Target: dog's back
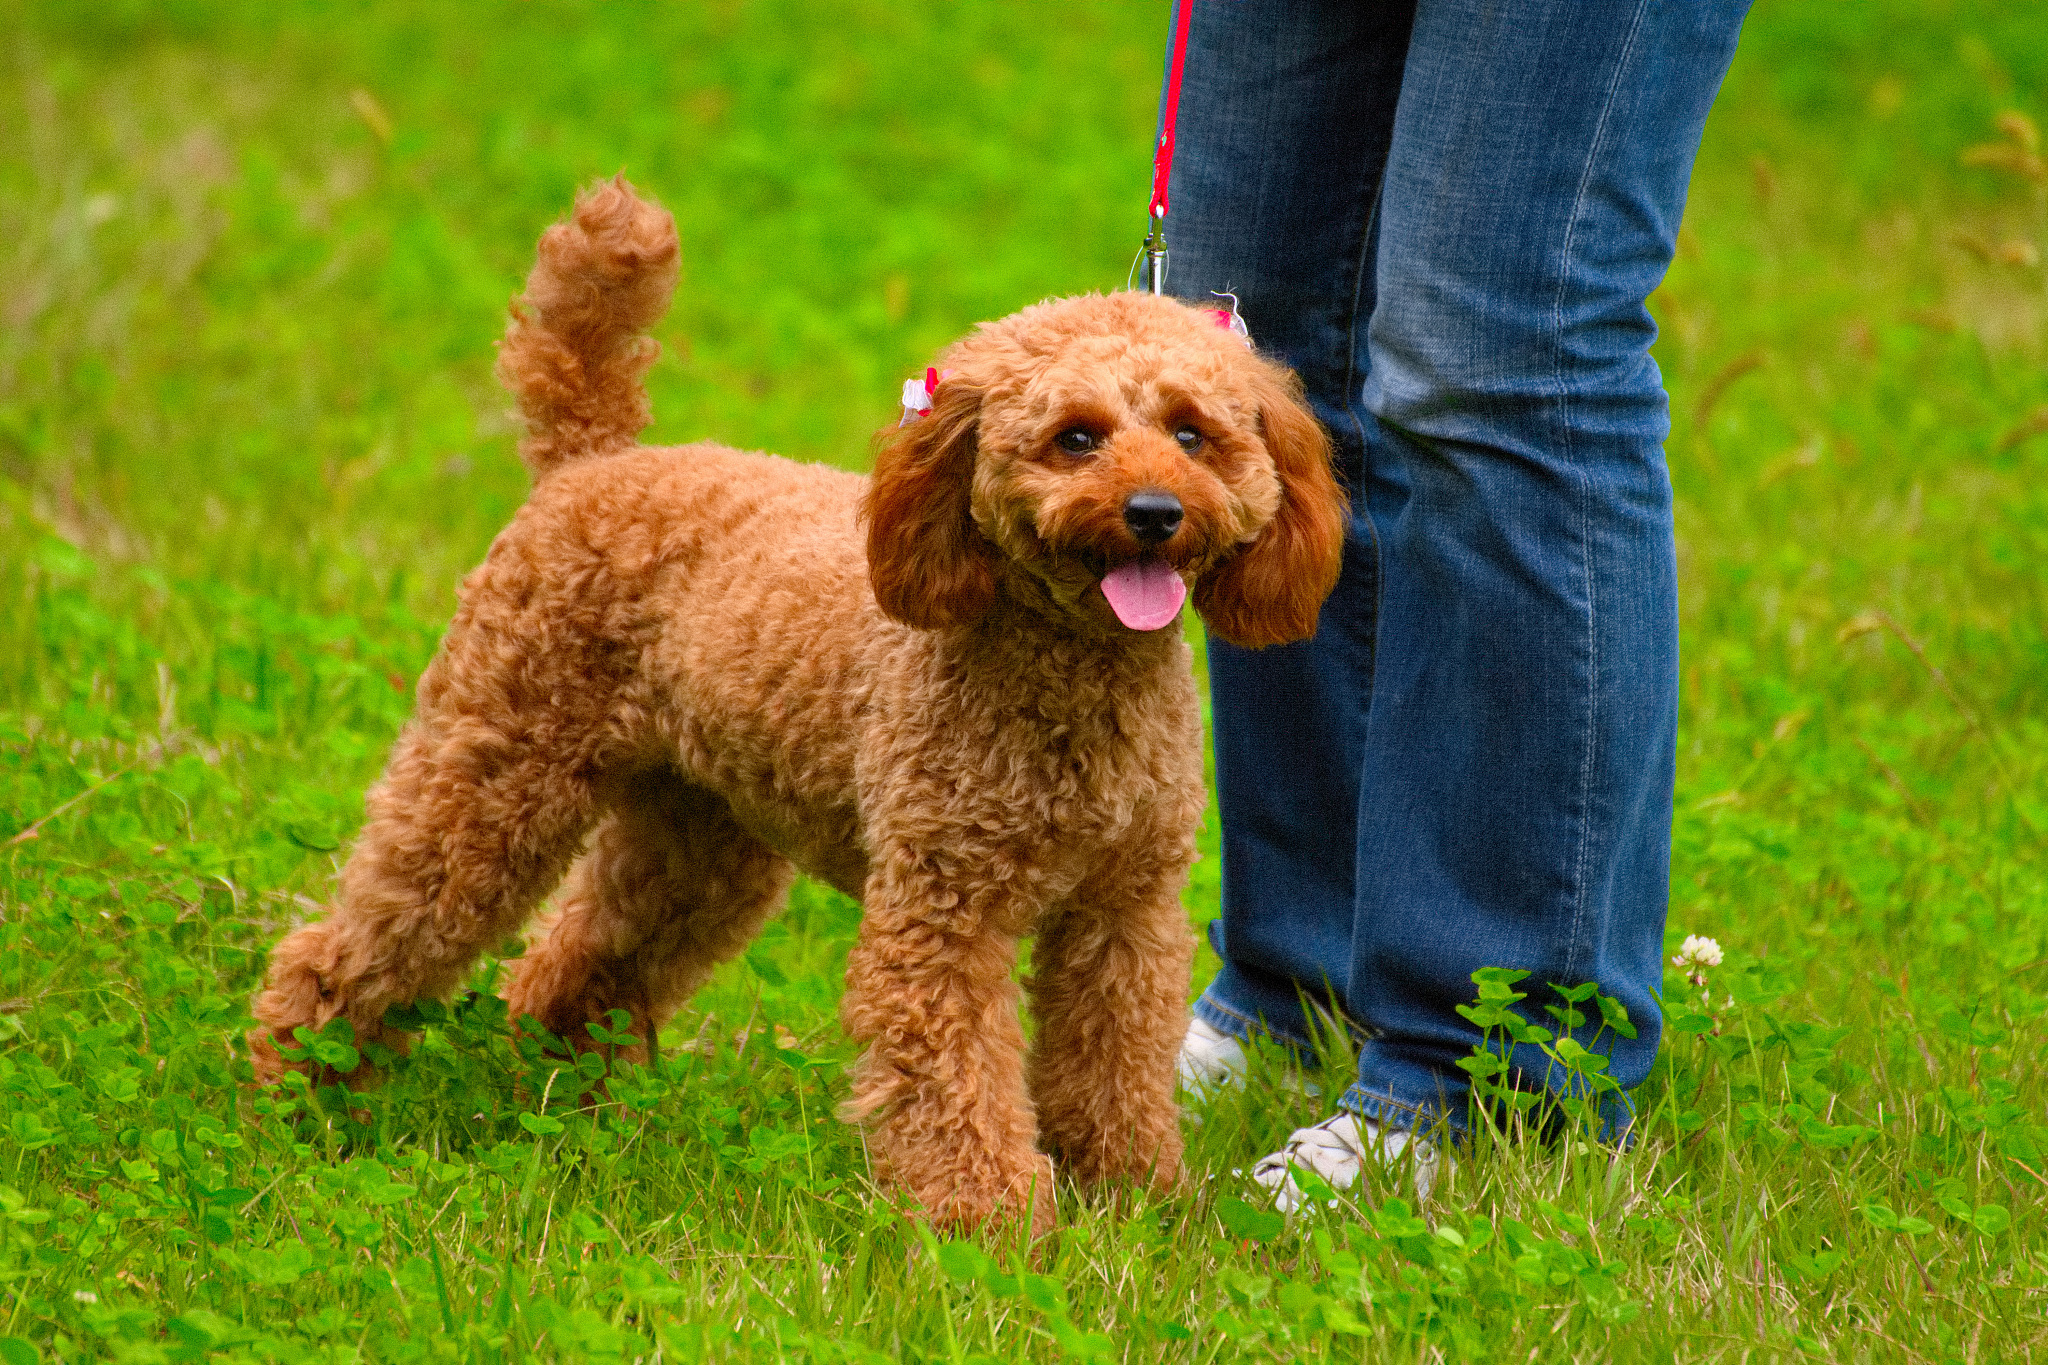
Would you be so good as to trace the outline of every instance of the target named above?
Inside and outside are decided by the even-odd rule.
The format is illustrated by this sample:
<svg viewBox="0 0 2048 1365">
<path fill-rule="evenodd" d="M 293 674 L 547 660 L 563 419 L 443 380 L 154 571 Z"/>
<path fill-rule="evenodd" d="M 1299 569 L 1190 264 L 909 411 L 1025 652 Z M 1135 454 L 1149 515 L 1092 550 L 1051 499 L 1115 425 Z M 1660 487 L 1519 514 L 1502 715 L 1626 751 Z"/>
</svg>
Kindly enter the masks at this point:
<svg viewBox="0 0 2048 1365">
<path fill-rule="evenodd" d="M 510 602 L 555 622 L 574 620 L 610 641 L 646 696 L 647 735 L 683 777 L 729 800 L 745 827 L 813 874 L 857 896 L 866 870 L 853 803 L 859 720 L 891 642 L 911 633 L 880 615 L 870 592 L 856 512 L 866 479 L 838 470 L 704 443 L 681 447 L 636 447 L 583 460 L 543 480 L 484 565 L 463 587 L 459 630 L 473 614 L 502 612 Z"/>
</svg>

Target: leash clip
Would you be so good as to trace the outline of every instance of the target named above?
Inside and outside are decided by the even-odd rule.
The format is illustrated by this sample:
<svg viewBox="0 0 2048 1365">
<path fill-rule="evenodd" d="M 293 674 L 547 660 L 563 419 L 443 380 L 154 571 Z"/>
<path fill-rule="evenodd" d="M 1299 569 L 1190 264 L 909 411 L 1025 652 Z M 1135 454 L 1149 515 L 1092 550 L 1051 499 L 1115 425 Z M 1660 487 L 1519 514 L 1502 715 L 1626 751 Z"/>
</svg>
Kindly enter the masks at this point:
<svg viewBox="0 0 2048 1365">
<path fill-rule="evenodd" d="M 1163 228 L 1164 211 L 1155 207 L 1152 213 L 1149 230 L 1143 244 L 1141 255 L 1143 263 L 1145 289 L 1155 296 L 1163 294 L 1168 268 L 1169 254 Z"/>
</svg>

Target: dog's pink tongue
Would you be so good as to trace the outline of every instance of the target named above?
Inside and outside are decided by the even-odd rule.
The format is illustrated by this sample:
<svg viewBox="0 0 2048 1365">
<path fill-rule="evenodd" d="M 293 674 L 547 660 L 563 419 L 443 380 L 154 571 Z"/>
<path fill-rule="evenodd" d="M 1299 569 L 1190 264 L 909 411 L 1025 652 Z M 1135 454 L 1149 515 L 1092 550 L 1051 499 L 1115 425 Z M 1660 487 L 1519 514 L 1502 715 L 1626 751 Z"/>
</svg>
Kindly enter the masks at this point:
<svg viewBox="0 0 2048 1365">
<path fill-rule="evenodd" d="M 1178 574 L 1162 560 L 1140 560 L 1125 565 L 1111 572 L 1102 580 L 1101 589 L 1120 621 L 1129 628 L 1142 631 L 1157 630 L 1171 623 L 1178 614 L 1186 596 L 1186 588 Z"/>
</svg>

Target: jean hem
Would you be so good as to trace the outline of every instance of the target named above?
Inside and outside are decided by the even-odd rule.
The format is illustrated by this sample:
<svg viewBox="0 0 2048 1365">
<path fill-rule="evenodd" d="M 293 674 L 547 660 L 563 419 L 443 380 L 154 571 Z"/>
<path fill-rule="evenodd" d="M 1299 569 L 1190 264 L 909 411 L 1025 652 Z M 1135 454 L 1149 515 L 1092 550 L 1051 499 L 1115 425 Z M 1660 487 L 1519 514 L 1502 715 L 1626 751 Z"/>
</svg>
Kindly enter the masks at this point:
<svg viewBox="0 0 2048 1365">
<path fill-rule="evenodd" d="M 1386 1092 L 1369 1088 L 1362 1083 L 1353 1083 L 1339 1099 L 1338 1108 L 1371 1121 L 1385 1129 L 1430 1133 L 1439 1129 L 1453 1144 L 1462 1144 L 1470 1138 L 1469 1090 L 1454 1095 L 1447 1091 L 1434 1101 L 1404 1100 Z M 1631 1151 L 1639 1138 L 1639 1116 L 1628 1093 L 1605 1097 L 1600 1107 L 1600 1128 L 1593 1140 L 1621 1151 Z"/>
<path fill-rule="evenodd" d="M 1288 1029 L 1276 1026 L 1265 1016 L 1248 1013 L 1217 997 L 1214 982 L 1193 1005 L 1193 1015 L 1241 1042 L 1252 1042 L 1262 1038 L 1275 1042 L 1292 1051 L 1305 1053 L 1311 1050 L 1311 1040 Z"/>
<path fill-rule="evenodd" d="M 1376 1124 L 1384 1130 L 1409 1131 L 1430 1135 L 1442 1129 L 1453 1142 L 1462 1142 L 1467 1135 L 1467 1123 L 1462 1115 L 1452 1112 L 1450 1095 L 1446 1094 L 1434 1101 L 1408 1101 L 1384 1092 L 1369 1089 L 1361 1083 L 1353 1083 L 1340 1098 L 1337 1107 Z"/>
</svg>

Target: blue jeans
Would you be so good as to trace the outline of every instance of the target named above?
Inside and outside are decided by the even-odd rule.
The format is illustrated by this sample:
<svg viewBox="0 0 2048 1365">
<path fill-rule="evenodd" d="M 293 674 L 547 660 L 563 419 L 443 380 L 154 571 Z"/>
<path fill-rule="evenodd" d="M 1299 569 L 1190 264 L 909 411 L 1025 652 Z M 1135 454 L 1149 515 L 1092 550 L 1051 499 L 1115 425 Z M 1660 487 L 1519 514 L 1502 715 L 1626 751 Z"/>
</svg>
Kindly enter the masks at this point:
<svg viewBox="0 0 2048 1365">
<path fill-rule="evenodd" d="M 1668 891 L 1678 667 L 1672 493 L 1661 447 L 1670 427 L 1645 301 L 1669 266 L 1703 122 L 1733 53 L 1747 0 L 1205 0 L 1194 8 L 1172 186 L 1170 292 L 1188 299 L 1233 290 L 1259 348 L 1295 367 L 1332 439 L 1355 509 L 1343 574 L 1312 641 L 1255 652 L 1209 643 L 1224 864 L 1222 918 L 1210 931 L 1225 965 L 1195 1011 L 1228 1034 L 1307 1041 L 1312 1007 L 1344 1022 L 1361 1045 L 1357 1077 L 1340 1106 L 1392 1126 L 1466 1122 L 1469 1077 L 1455 1066 L 1481 1040 L 1455 1007 L 1474 999 L 1471 972 L 1489 966 L 1528 968 L 1529 1018 L 1548 1027 L 1549 984 L 1593 983 L 1624 1006 L 1638 1036 L 1594 1041 L 1625 1088 L 1646 1077 L 1662 1030 L 1657 998 Z M 1525 1046 L 1509 1056 L 1525 1087 L 1556 1083 L 1541 1054 Z M 1628 1125 L 1626 1101 L 1608 1105 L 1610 1134 Z"/>
</svg>

